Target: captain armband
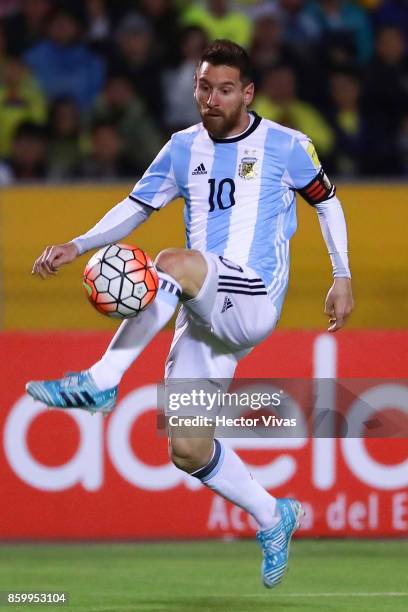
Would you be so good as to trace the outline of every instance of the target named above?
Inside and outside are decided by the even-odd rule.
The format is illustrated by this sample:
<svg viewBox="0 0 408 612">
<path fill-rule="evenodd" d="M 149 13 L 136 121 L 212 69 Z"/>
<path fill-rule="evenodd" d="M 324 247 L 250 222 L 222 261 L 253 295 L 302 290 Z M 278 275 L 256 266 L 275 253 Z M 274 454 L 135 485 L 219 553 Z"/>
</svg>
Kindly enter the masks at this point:
<svg viewBox="0 0 408 612">
<path fill-rule="evenodd" d="M 297 189 L 297 192 L 305 199 L 307 203 L 313 206 L 331 198 L 336 194 L 336 187 L 332 184 L 327 176 L 321 167 L 319 172 L 311 182 L 301 189 Z"/>
</svg>

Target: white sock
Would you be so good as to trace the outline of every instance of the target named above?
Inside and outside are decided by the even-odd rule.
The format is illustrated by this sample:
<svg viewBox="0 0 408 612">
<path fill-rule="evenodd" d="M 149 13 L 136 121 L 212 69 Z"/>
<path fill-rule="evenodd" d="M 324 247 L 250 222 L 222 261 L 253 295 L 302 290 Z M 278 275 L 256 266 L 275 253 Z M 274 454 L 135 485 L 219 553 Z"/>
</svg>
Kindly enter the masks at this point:
<svg viewBox="0 0 408 612">
<path fill-rule="evenodd" d="M 118 385 L 125 372 L 148 344 L 170 319 L 175 312 L 181 293 L 181 286 L 169 275 L 159 272 L 160 285 L 157 295 L 152 305 L 135 317 L 123 321 L 102 358 L 90 368 L 90 373 L 98 388 L 104 390 Z"/>
<path fill-rule="evenodd" d="M 276 508 L 276 499 L 267 492 L 252 476 L 243 462 L 233 450 L 223 445 L 219 440 L 215 439 L 213 457 L 207 465 L 191 474 L 200 479 L 206 486 L 252 515 L 258 523 L 261 530 L 269 529 L 278 523 L 279 517 L 275 514 Z"/>
</svg>

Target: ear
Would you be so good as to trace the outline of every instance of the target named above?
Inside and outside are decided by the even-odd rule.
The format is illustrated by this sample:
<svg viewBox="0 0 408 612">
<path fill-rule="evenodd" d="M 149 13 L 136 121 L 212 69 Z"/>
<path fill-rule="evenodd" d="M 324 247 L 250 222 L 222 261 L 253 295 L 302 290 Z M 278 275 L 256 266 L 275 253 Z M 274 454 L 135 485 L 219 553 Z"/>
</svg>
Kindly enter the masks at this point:
<svg viewBox="0 0 408 612">
<path fill-rule="evenodd" d="M 252 82 L 245 86 L 244 89 L 244 101 L 246 106 L 248 106 L 251 104 L 254 97 L 254 83 Z"/>
</svg>

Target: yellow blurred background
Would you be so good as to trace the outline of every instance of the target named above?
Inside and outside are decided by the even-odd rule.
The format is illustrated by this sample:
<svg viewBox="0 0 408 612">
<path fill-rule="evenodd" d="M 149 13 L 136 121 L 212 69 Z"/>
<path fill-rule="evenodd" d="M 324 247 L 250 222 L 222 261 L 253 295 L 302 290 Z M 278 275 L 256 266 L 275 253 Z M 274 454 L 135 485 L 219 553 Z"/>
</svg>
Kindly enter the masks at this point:
<svg viewBox="0 0 408 612">
<path fill-rule="evenodd" d="M 3 296 L 0 314 L 0 328 L 5 329 L 114 329 L 118 324 L 95 312 L 87 302 L 81 281 L 81 274 L 87 260 L 87 255 L 60 271 L 57 277 L 44 281 L 30 275 L 33 262 L 46 245 L 65 242 L 89 229 L 104 213 L 129 192 L 131 185 L 122 184 L 113 186 L 19 187 L 2 190 L 0 204 L 1 250 L 0 282 Z M 347 215 L 356 309 L 349 323 L 349 328 L 371 328 L 394 329 L 405 328 L 408 309 L 408 287 L 406 235 L 408 198 L 406 185 L 347 184 L 338 186 L 338 193 Z M 315 211 L 298 197 L 298 229 L 291 243 L 291 280 L 279 328 L 324 329 L 327 323 L 323 313 L 324 298 L 331 283 L 331 268 Z M 182 202 L 178 200 L 150 218 L 149 222 L 124 241 L 141 247 L 154 256 L 164 247 L 184 245 Z"/>
</svg>

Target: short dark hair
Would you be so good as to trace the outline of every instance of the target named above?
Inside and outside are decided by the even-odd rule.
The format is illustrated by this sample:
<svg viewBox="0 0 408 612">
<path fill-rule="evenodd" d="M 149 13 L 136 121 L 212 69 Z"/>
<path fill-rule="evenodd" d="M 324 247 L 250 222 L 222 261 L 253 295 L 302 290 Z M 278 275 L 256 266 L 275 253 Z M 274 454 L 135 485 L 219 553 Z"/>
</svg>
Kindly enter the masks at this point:
<svg viewBox="0 0 408 612">
<path fill-rule="evenodd" d="M 250 58 L 245 49 L 230 40 L 224 39 L 217 39 L 212 42 L 204 51 L 199 62 L 198 67 L 207 62 L 214 66 L 224 65 L 237 68 L 240 73 L 240 80 L 246 85 L 253 81 L 253 71 Z"/>
</svg>

